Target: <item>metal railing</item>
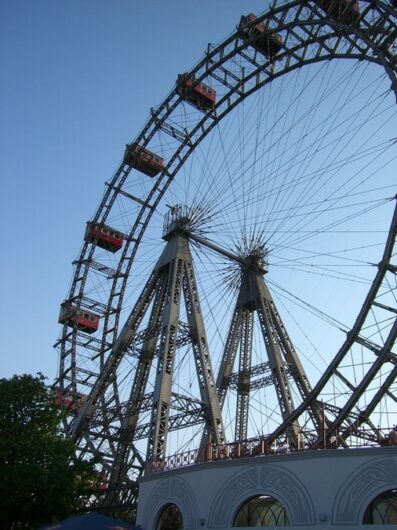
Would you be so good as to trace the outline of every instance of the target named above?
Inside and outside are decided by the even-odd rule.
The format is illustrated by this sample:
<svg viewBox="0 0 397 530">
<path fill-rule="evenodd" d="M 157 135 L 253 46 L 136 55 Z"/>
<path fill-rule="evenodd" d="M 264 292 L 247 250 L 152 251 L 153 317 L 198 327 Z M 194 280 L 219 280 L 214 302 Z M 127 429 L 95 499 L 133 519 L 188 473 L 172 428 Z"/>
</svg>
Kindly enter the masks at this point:
<svg viewBox="0 0 397 530">
<path fill-rule="evenodd" d="M 270 447 L 266 440 L 266 436 L 259 437 L 220 445 L 208 444 L 204 450 L 196 449 L 174 454 L 158 460 L 152 460 L 147 462 L 145 470 L 147 474 L 151 474 L 187 466 L 224 460 L 224 461 L 242 458 L 270 455 L 290 454 L 300 452 L 313 451 L 311 444 L 301 442 L 297 448 L 291 447 L 286 441 L 273 443 Z M 343 445 L 336 442 L 336 437 L 321 447 L 316 447 L 316 450 L 325 450 L 334 449 L 343 450 L 359 448 L 368 448 L 386 446 L 397 446 L 397 431 L 395 427 L 391 429 L 377 429 L 378 440 L 376 442 L 359 438 L 357 430 L 353 433 L 348 445 Z M 360 434 L 365 434 L 365 430 L 360 430 Z M 306 434 L 306 440 L 311 439 Z M 313 432 L 313 441 L 315 437 Z M 373 433 L 373 429 L 369 432 Z"/>
</svg>

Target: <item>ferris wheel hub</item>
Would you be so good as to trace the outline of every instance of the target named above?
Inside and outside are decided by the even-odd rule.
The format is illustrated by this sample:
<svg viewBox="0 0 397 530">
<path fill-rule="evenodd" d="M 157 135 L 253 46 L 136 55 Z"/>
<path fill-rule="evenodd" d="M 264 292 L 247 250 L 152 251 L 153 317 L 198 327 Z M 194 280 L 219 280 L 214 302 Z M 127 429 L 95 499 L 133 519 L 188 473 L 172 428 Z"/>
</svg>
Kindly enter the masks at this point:
<svg viewBox="0 0 397 530">
<path fill-rule="evenodd" d="M 265 243 L 258 240 L 248 242 L 244 240 L 242 245 L 240 245 L 238 249 L 238 253 L 244 261 L 243 270 L 250 270 L 255 272 L 259 272 L 263 274 L 268 272 L 268 251 Z"/>
</svg>

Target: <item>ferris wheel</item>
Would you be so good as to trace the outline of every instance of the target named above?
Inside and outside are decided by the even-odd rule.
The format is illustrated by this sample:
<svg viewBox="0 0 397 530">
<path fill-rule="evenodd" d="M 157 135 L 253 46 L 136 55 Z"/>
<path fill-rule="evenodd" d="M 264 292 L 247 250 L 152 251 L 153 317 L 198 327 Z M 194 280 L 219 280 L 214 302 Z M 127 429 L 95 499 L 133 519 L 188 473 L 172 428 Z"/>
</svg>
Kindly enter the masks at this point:
<svg viewBox="0 0 397 530">
<path fill-rule="evenodd" d="M 394 348 L 397 331 L 396 239 L 397 92 L 396 37 L 397 9 L 395 1 L 299 0 L 276 4 L 263 14 L 243 14 L 233 33 L 217 46 L 209 46 L 203 58 L 188 72 L 177 73 L 175 86 L 158 107 L 150 109 L 150 117 L 139 135 L 127 145 L 120 167 L 106 183 L 106 191 L 94 216 L 89 219 L 68 296 L 61 305 L 57 399 L 68 412 L 64 424 L 77 443 L 79 458 L 96 457 L 101 478 L 101 502 L 112 510 L 135 503 L 137 478 L 180 455 L 191 462 L 217 455 L 240 456 L 247 450 L 274 451 L 393 443 L 387 432 L 397 423 L 397 353 Z"/>
</svg>

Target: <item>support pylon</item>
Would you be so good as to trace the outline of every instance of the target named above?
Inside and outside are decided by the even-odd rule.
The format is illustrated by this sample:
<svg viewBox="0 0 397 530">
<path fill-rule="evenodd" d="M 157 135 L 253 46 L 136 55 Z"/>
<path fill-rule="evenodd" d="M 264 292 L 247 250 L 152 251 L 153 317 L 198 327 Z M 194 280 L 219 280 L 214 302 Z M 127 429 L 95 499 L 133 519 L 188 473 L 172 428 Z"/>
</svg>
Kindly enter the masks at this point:
<svg viewBox="0 0 397 530">
<path fill-rule="evenodd" d="M 279 407 L 283 420 L 287 419 L 294 409 L 294 404 L 289 379 L 293 380 L 302 398 L 305 399 L 311 391 L 310 385 L 301 363 L 289 337 L 263 276 L 261 272 L 247 268 L 241 270 L 241 281 L 237 301 L 233 314 L 217 380 L 221 406 L 223 405 L 230 383 L 237 353 L 240 351 L 236 388 L 237 392 L 236 421 L 235 435 L 237 440 L 247 439 L 248 423 L 248 406 L 252 385 L 251 380 L 254 370 L 251 364 L 252 333 L 254 314 L 258 317 L 271 375 L 271 382 L 275 388 Z M 289 444 L 293 447 L 299 447 L 299 437 L 300 427 L 296 421 L 291 423 L 288 436 Z M 324 423 L 319 407 L 313 405 L 311 412 L 314 423 L 319 431 Z"/>
<path fill-rule="evenodd" d="M 210 433 L 212 442 L 218 444 L 224 443 L 225 439 L 220 410 L 219 402 L 208 349 L 208 345 L 199 300 L 198 293 L 188 239 L 176 232 L 169 241 L 155 269 L 160 275 L 168 274 L 166 298 L 162 314 L 162 328 L 160 340 L 160 348 L 153 402 L 153 406 L 151 423 L 152 427 L 149 438 L 147 460 L 158 459 L 164 457 L 167 434 L 172 382 L 173 366 L 178 328 L 181 298 L 183 292 L 186 308 L 187 317 L 192 339 L 192 344 L 199 384 L 201 399 L 204 404 L 206 425 Z"/>
<path fill-rule="evenodd" d="M 108 491 L 104 504 L 111 507 L 121 495 L 120 487 L 128 481 L 128 468 L 132 460 L 143 467 L 142 457 L 135 448 L 134 441 L 137 434 L 139 417 L 146 394 L 149 374 L 156 357 L 157 361 L 156 377 L 151 402 L 151 420 L 147 429 L 147 446 L 146 463 L 161 461 L 166 455 L 168 434 L 173 395 L 173 377 L 175 356 L 178 345 L 178 331 L 181 327 L 180 316 L 181 306 L 184 302 L 187 320 L 183 328 L 189 330 L 188 335 L 195 363 L 200 395 L 195 404 L 200 404 L 192 416 L 192 425 L 202 422 L 206 431 L 210 433 L 210 441 L 217 445 L 225 443 L 225 438 L 218 396 L 210 358 L 188 238 L 177 230 L 166 235 L 167 243 L 123 329 L 113 347 L 100 376 L 76 422 L 75 429 L 84 424 L 94 413 L 97 400 L 104 395 L 121 360 L 131 346 L 145 317 L 148 316 L 148 323 L 128 401 L 123 411 L 116 454 L 108 484 Z M 189 427 L 189 418 L 182 424 Z"/>
</svg>

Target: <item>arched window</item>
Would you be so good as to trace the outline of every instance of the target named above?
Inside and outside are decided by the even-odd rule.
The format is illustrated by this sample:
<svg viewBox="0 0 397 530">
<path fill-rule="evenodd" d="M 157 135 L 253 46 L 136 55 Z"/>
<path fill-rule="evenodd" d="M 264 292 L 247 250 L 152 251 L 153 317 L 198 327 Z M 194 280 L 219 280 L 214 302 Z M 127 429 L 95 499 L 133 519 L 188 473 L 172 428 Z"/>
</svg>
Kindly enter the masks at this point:
<svg viewBox="0 0 397 530">
<path fill-rule="evenodd" d="M 183 519 L 182 514 L 180 510 L 177 505 L 171 503 L 166 505 L 160 514 L 156 526 L 156 530 L 183 530 Z"/>
<path fill-rule="evenodd" d="M 250 499 L 241 506 L 235 517 L 233 525 L 235 527 L 262 527 L 287 526 L 290 524 L 288 518 L 285 508 L 279 501 L 269 496 L 258 496 Z"/>
<path fill-rule="evenodd" d="M 383 493 L 376 497 L 368 506 L 363 519 L 363 524 L 397 524 L 397 488 Z"/>
</svg>

